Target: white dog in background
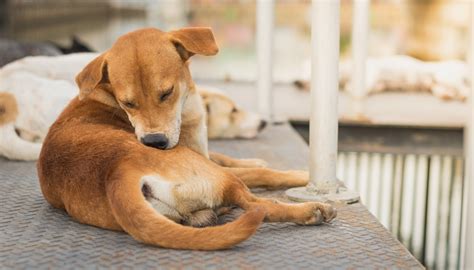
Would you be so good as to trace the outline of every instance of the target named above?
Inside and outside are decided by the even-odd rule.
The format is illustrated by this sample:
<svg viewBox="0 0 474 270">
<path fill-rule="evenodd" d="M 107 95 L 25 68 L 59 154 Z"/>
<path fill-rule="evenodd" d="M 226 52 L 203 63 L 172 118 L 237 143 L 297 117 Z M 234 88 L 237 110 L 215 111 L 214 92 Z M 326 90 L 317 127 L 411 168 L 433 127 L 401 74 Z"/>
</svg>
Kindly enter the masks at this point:
<svg viewBox="0 0 474 270">
<path fill-rule="evenodd" d="M 21 160 L 37 160 L 43 140 L 50 126 L 56 119 L 64 108 L 78 93 L 78 89 L 75 83 L 75 77 L 85 65 L 94 59 L 98 55 L 95 53 L 79 53 L 52 57 L 44 56 L 27 57 L 9 64 L 0 69 L 0 156 L 4 156 L 10 159 Z M 207 110 L 208 136 L 213 139 L 222 138 L 254 138 L 265 127 L 265 123 L 259 115 L 241 109 L 230 99 L 217 89 L 202 87 L 197 87 L 203 98 L 203 105 Z"/>
<path fill-rule="evenodd" d="M 429 62 L 421 61 L 412 57 L 401 55 L 376 58 L 369 58 L 366 63 L 366 77 L 367 95 L 390 91 L 411 92 L 428 92 L 439 98 L 446 100 L 465 100 L 469 93 L 469 71 L 466 62 L 454 60 L 448 61 Z M 340 90 L 350 92 L 351 88 L 352 74 L 352 62 L 347 60 L 340 62 Z M 310 62 L 305 62 L 303 66 L 302 79 L 294 82 L 301 89 L 309 90 L 310 66 Z"/>
</svg>

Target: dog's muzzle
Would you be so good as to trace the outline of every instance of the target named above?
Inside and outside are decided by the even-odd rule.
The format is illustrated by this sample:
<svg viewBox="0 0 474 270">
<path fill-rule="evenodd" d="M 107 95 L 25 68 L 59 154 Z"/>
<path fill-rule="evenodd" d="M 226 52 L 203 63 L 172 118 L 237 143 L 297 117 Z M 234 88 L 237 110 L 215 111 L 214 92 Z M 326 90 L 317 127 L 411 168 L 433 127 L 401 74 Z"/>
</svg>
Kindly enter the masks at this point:
<svg viewBox="0 0 474 270">
<path fill-rule="evenodd" d="M 165 135 L 165 134 L 160 133 L 156 133 L 154 134 L 148 134 L 143 137 L 140 139 L 141 141 L 144 145 L 160 149 L 164 150 L 165 148 L 166 150 L 169 144 L 169 140 Z"/>
</svg>

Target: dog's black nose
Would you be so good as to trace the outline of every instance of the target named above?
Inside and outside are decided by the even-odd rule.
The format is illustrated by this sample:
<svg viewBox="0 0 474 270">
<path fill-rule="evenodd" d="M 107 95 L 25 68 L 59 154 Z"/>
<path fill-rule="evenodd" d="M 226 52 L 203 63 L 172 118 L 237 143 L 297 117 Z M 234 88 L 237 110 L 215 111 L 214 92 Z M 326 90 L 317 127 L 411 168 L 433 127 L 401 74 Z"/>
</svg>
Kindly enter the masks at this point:
<svg viewBox="0 0 474 270">
<path fill-rule="evenodd" d="M 261 131 L 266 127 L 267 123 L 265 120 L 261 120 L 260 123 L 259 127 L 258 128 L 259 133 Z"/>
<path fill-rule="evenodd" d="M 166 149 L 168 146 L 169 141 L 167 137 L 164 134 L 160 133 L 155 133 L 157 134 L 148 134 L 141 138 L 141 142 L 146 145 L 149 146 L 160 149 Z"/>
</svg>

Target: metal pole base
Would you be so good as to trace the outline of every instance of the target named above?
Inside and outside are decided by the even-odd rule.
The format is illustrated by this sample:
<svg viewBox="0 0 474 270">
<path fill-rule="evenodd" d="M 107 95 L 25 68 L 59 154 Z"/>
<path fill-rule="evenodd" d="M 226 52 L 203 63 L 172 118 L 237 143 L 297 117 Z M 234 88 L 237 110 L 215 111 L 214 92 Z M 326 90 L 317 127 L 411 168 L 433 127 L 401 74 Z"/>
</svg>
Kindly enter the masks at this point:
<svg viewBox="0 0 474 270">
<path fill-rule="evenodd" d="M 311 201 L 326 202 L 340 202 L 348 204 L 355 203 L 359 201 L 360 197 L 358 193 L 354 191 L 350 190 L 343 186 L 339 186 L 336 192 L 331 192 L 325 193 L 319 192 L 313 188 L 304 187 L 300 187 L 294 188 L 289 189 L 285 192 L 288 198 L 294 201 L 303 202 Z"/>
</svg>

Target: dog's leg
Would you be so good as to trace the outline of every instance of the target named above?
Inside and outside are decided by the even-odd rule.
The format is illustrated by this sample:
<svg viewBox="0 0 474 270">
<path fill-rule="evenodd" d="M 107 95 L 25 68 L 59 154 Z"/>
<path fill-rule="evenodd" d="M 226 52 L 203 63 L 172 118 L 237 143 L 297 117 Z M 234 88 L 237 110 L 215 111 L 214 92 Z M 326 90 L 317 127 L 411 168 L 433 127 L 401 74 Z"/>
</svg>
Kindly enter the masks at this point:
<svg viewBox="0 0 474 270">
<path fill-rule="evenodd" d="M 220 153 L 213 152 L 209 152 L 210 159 L 214 162 L 221 166 L 226 167 L 247 168 L 257 168 L 266 167 L 267 163 L 263 160 L 259 159 L 238 159 L 230 157 Z"/>
<path fill-rule="evenodd" d="M 29 161 L 38 159 L 42 144 L 40 143 L 33 143 L 22 139 L 16 134 L 15 129 L 13 123 L 9 123 L 0 127 L 0 154 L 10 159 L 17 160 L 22 160 Z"/>
<path fill-rule="evenodd" d="M 329 204 L 316 202 L 311 202 L 292 204 L 284 203 L 274 199 L 259 198 L 254 195 L 244 186 L 243 187 L 241 182 L 240 185 L 234 185 L 232 193 L 229 197 L 240 207 L 245 210 L 256 208 L 262 208 L 266 214 L 264 221 L 267 222 L 292 222 L 303 225 L 317 225 L 323 222 L 329 222 L 336 217 L 337 213 L 336 209 Z"/>
<path fill-rule="evenodd" d="M 304 186 L 308 184 L 309 180 L 309 173 L 305 171 L 292 170 L 286 171 L 282 171 L 265 168 L 223 168 L 228 171 L 232 173 L 239 178 L 250 188 L 254 188 L 261 187 L 271 189 L 278 189 L 292 187 Z"/>
</svg>

